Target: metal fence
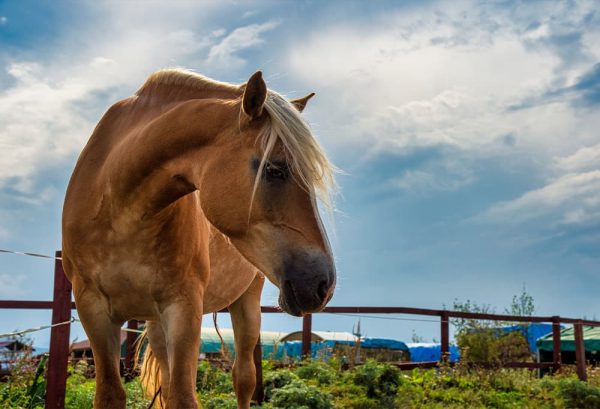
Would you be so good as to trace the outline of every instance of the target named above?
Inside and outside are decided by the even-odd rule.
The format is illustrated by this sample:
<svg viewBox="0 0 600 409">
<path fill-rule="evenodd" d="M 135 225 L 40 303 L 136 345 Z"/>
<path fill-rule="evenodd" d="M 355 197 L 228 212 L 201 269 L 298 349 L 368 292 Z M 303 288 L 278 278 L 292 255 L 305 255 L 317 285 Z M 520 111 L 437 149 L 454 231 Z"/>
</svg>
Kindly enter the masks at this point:
<svg viewBox="0 0 600 409">
<path fill-rule="evenodd" d="M 528 317 L 497 314 L 488 314 L 429 309 L 401 307 L 371 307 L 347 306 L 325 307 L 322 313 L 343 314 L 404 314 L 435 317 L 439 317 L 442 362 L 409 362 L 396 364 L 401 369 L 411 369 L 417 367 L 430 368 L 438 366 L 445 360 L 449 353 L 449 325 L 452 318 L 499 321 L 506 322 L 551 323 L 553 340 L 553 360 L 549 362 L 514 362 L 504 363 L 503 367 L 558 370 L 561 366 L 561 324 L 572 324 L 574 328 L 575 350 L 577 373 L 581 380 L 587 380 L 585 353 L 583 333 L 583 326 L 600 326 L 600 321 L 595 321 L 554 316 L 532 316 Z M 52 319 L 49 356 L 47 366 L 47 379 L 46 408 L 58 409 L 64 408 L 68 362 L 70 351 L 70 335 L 71 313 L 76 304 L 71 301 L 72 288 L 64 273 L 61 257 L 61 252 L 57 250 L 55 259 L 53 301 L 30 301 L 0 300 L 0 309 L 52 309 Z M 302 356 L 311 356 L 312 313 L 303 317 L 302 334 Z M 133 331 L 128 331 L 126 339 L 125 375 L 133 373 L 134 363 L 134 344 L 138 335 Z M 254 397 L 256 401 L 263 401 L 262 385 L 261 346 L 259 341 L 254 355 L 257 372 L 257 385 Z M 283 313 L 278 307 L 262 306 L 262 313 Z M 138 321 L 128 321 L 128 329 L 134 330 L 138 328 Z"/>
</svg>

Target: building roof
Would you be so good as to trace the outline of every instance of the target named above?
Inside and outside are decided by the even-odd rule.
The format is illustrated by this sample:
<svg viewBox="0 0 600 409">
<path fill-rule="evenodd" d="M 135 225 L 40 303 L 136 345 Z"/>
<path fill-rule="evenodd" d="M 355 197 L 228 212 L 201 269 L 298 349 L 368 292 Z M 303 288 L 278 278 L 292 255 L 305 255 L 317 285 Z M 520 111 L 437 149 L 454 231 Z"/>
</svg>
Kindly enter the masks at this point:
<svg viewBox="0 0 600 409">
<path fill-rule="evenodd" d="M 28 345 L 16 339 L 11 339 L 3 338 L 1 339 L 0 340 L 0 348 L 5 348 L 11 350 L 21 350 L 23 349 Z"/>
<path fill-rule="evenodd" d="M 221 348 L 221 342 L 217 333 L 214 327 L 203 327 L 201 331 L 201 337 L 202 341 L 201 352 L 206 353 L 213 353 L 220 352 Z M 280 342 L 281 338 L 287 333 L 268 331 L 261 331 L 261 341 L 262 345 L 271 345 Z M 232 350 L 234 347 L 234 339 L 233 330 L 228 328 L 219 328 L 219 331 L 227 347 Z M 86 339 L 81 341 L 73 343 L 71 347 L 73 351 L 91 350 L 90 341 Z M 125 330 L 121 330 L 121 345 L 126 341 L 127 333 Z"/>
<path fill-rule="evenodd" d="M 320 331 L 312 331 L 311 341 L 315 342 L 330 341 L 356 342 L 357 337 L 350 333 L 346 332 Z M 295 331 L 297 332 L 292 332 L 281 338 L 280 342 L 297 341 L 302 341 L 302 331 Z"/>
<path fill-rule="evenodd" d="M 90 343 L 88 339 L 84 339 L 86 340 L 71 343 L 71 350 L 73 351 L 77 351 L 90 350 L 91 348 Z M 121 330 L 120 338 L 122 345 L 125 341 L 127 336 L 127 332 L 125 330 Z"/>
<path fill-rule="evenodd" d="M 583 330 L 584 346 L 586 351 L 600 351 L 600 327 L 583 326 Z M 561 351 L 575 351 L 574 329 L 572 326 L 561 331 Z M 536 342 L 538 349 L 546 351 L 553 351 L 553 339 L 552 334 L 549 334 L 540 338 Z"/>
</svg>

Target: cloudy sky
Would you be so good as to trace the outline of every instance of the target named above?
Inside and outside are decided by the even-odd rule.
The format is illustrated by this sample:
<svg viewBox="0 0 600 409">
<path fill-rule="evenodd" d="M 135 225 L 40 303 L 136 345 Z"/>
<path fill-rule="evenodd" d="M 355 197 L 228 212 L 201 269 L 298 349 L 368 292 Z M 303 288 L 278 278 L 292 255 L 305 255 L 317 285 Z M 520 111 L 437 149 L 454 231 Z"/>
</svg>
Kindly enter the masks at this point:
<svg viewBox="0 0 600 409">
<path fill-rule="evenodd" d="M 223 81 L 242 83 L 257 69 L 262 69 L 269 87 L 293 98 L 313 91 L 317 94 L 305 112 L 317 138 L 344 174 L 340 175 L 333 241 L 340 282 L 331 305 L 374 305 L 440 308 L 456 299 L 494 305 L 499 313 L 524 286 L 534 296 L 538 313 L 600 318 L 600 132 L 600 14 L 596 3 L 583 1 L 547 2 L 348 2 L 120 2 L 0 2 L 0 248 L 51 253 L 60 247 L 60 217 L 65 188 L 77 157 L 99 118 L 112 102 L 131 95 L 150 73 L 162 67 L 186 67 Z M 0 299 L 51 299 L 52 266 L 50 261 L 0 254 Z M 372 319 L 361 320 L 365 335 L 409 338 L 413 330 L 427 339 L 438 338 L 438 323 Z M 50 312 L 0 310 L 0 333 L 49 323 Z M 320 315 L 314 319 L 315 328 L 349 331 L 357 318 Z M 265 330 L 300 330 L 299 319 L 279 315 L 263 318 Z M 273 304 L 278 291 L 271 285 L 265 291 L 264 304 Z M 47 330 L 33 336 L 42 345 L 48 342 Z M 73 337 L 84 337 L 80 328 L 74 328 Z"/>
</svg>

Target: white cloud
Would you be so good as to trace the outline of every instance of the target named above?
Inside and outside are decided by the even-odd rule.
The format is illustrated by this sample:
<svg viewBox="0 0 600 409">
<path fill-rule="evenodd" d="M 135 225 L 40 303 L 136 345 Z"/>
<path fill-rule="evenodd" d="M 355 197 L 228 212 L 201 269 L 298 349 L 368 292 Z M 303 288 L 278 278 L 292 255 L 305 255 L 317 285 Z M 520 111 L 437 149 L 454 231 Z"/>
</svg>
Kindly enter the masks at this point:
<svg viewBox="0 0 600 409">
<path fill-rule="evenodd" d="M 589 147 L 584 147 L 578 150 L 570 156 L 559 158 L 557 160 L 559 167 L 569 172 L 599 169 L 600 167 L 600 143 Z"/>
<path fill-rule="evenodd" d="M 15 85 L 0 95 L 0 111 L 4 120 L 0 123 L 0 187 L 11 181 L 16 182 L 13 188 L 26 192 L 31 189 L 31 176 L 42 166 L 48 166 L 64 159 L 65 156 L 81 146 L 82 139 L 91 128 L 91 124 L 74 112 L 72 104 L 85 97 L 89 90 L 75 81 L 68 80 L 60 85 L 54 85 L 44 77 L 43 68 L 37 63 L 16 63 L 9 66 L 8 72 L 16 81 Z"/>
<path fill-rule="evenodd" d="M 17 276 L 4 273 L 0 273 L 0 297 L 4 298 L 9 297 L 13 297 L 21 295 L 23 293 L 23 289 L 22 285 L 24 281 L 22 277 Z"/>
<path fill-rule="evenodd" d="M 548 38 L 552 33 L 574 29 L 593 7 L 589 4 L 578 5 L 565 16 L 563 7 L 524 5 L 518 8 L 485 6 L 466 2 L 434 3 L 396 13 L 387 13 L 368 26 L 357 26 L 356 22 L 340 23 L 314 33 L 289 46 L 289 68 L 295 77 L 319 91 L 313 115 L 318 123 L 328 124 L 327 138 L 342 146 L 374 146 L 377 152 L 447 145 L 488 153 L 503 134 L 514 134 L 517 148 L 538 152 L 544 158 L 576 149 L 582 142 L 593 139 L 600 120 L 590 115 L 575 116 L 567 101 L 534 107 L 524 112 L 512 112 L 505 109 L 531 95 L 541 95 L 560 80 L 577 78 L 589 69 L 589 61 L 581 61 L 566 68 L 556 47 L 538 45 L 535 41 Z M 600 50 L 600 42 L 583 49 L 589 56 Z M 541 22 L 537 28 L 529 29 L 533 22 Z"/>
<path fill-rule="evenodd" d="M 0 16 L 0 25 L 3 25 L 7 23 L 8 22 L 8 18 L 5 16 Z"/>
<path fill-rule="evenodd" d="M 88 32 L 79 32 L 78 36 L 87 39 L 83 48 L 73 47 L 68 28 L 64 34 L 64 47 L 53 58 L 46 61 L 19 61 L 12 58 L 4 69 L 14 81 L 0 95 L 0 187 L 10 187 L 20 192 L 24 201 L 38 203 L 52 196 L 50 190 L 45 190 L 46 194 L 32 193 L 41 189 L 35 184 L 42 172 L 51 167 L 63 165 L 81 150 L 101 115 L 111 103 L 132 93 L 152 71 L 168 66 L 183 66 L 202 71 L 208 67 L 207 58 L 215 63 L 243 63 L 242 59 L 235 54 L 243 49 L 262 43 L 261 33 L 274 28 L 277 23 L 271 22 L 234 29 L 225 39 L 218 40 L 224 33 L 209 27 L 204 32 L 187 29 L 185 22 L 189 19 L 189 26 L 196 26 L 205 17 L 206 7 L 197 5 L 183 7 L 154 4 L 142 13 L 145 19 L 157 23 L 137 26 L 130 24 L 140 18 L 137 7 L 119 6 L 118 13 L 110 3 L 97 4 L 98 18 L 96 22 L 102 29 L 91 24 Z M 173 17 L 170 21 L 165 16 Z"/>
<path fill-rule="evenodd" d="M 542 187 L 528 192 L 516 199 L 495 205 L 475 219 L 480 221 L 516 224 L 543 219 L 548 220 L 548 225 L 543 225 L 544 228 L 554 226 L 569 225 L 595 224 L 600 223 L 600 169 L 588 172 L 566 174 Z"/>
<path fill-rule="evenodd" d="M 417 150 L 432 149 L 442 153 L 434 167 L 425 161 L 388 182 L 400 189 L 420 192 L 458 189 L 475 181 L 473 164 L 504 163 L 504 171 L 513 177 L 527 168 L 529 178 L 548 181 L 547 185 L 523 194 L 517 199 L 498 204 L 477 218 L 500 222 L 541 219 L 564 226 L 599 220 L 600 203 L 594 189 L 599 190 L 598 174 L 600 159 L 600 117 L 595 110 L 576 110 L 568 96 L 521 109 L 508 109 L 534 96 L 546 95 L 548 90 L 567 87 L 589 70 L 600 53 L 599 28 L 584 28 L 586 16 L 594 9 L 592 3 L 576 3 L 568 14 L 566 8 L 544 4 L 524 4 L 516 8 L 470 3 L 434 3 L 397 14 L 389 13 L 368 26 L 357 26 L 356 22 L 339 23 L 290 45 L 288 64 L 293 76 L 316 88 L 318 96 L 310 113 L 319 124 L 327 124 L 323 132 L 329 142 L 341 148 L 361 152 L 370 158 L 393 152 L 404 154 Z M 572 35 L 575 42 L 563 45 L 560 35 Z M 461 164 L 453 160 L 457 157 L 470 158 Z M 576 42 L 578 32 L 583 31 L 581 44 Z"/>
<path fill-rule="evenodd" d="M 245 60 L 236 55 L 240 50 L 255 47 L 265 42 L 261 35 L 275 28 L 279 23 L 275 21 L 271 21 L 261 24 L 254 24 L 237 28 L 222 39 L 219 43 L 212 46 L 208 54 L 208 63 L 211 67 L 225 69 L 229 69 L 238 68 L 244 64 Z"/>
<path fill-rule="evenodd" d="M 436 164 L 425 169 L 406 170 L 400 175 L 391 179 L 388 184 L 395 188 L 416 194 L 426 194 L 455 191 L 476 181 L 477 177 L 467 168 L 456 162 L 444 161 Z"/>
</svg>

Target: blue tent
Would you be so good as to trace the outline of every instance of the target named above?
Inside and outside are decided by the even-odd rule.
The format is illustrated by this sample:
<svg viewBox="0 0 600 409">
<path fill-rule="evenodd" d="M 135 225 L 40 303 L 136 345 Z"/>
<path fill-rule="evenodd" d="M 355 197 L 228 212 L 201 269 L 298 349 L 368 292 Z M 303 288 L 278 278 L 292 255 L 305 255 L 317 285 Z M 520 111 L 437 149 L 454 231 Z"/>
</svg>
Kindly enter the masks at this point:
<svg viewBox="0 0 600 409">
<path fill-rule="evenodd" d="M 363 338 L 361 341 L 361 348 L 375 348 L 396 350 L 409 351 L 408 346 L 404 342 L 397 340 L 381 338 Z"/>
<path fill-rule="evenodd" d="M 410 353 L 410 360 L 413 362 L 435 362 L 441 360 L 441 343 L 407 343 Z M 455 345 L 449 345 L 450 358 L 449 356 L 451 362 L 455 362 L 459 360 L 460 354 L 459 348 Z"/>
</svg>

